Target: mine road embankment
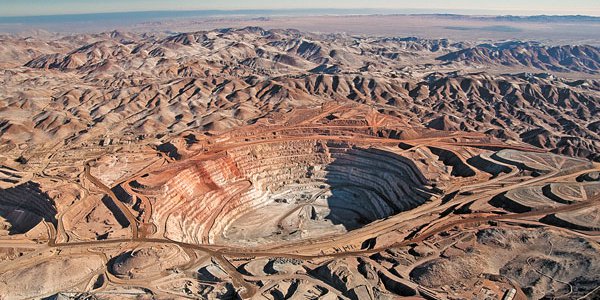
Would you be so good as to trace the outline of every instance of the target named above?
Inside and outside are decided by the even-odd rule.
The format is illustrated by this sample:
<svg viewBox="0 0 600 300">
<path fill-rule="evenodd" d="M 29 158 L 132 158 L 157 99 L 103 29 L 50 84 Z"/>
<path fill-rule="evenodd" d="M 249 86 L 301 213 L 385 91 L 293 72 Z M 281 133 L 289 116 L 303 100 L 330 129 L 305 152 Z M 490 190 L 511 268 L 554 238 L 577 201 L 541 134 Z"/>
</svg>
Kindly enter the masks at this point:
<svg viewBox="0 0 600 300">
<path fill-rule="evenodd" d="M 89 163 L 92 161 L 86 161 L 85 166 L 84 173 L 86 178 L 100 189 L 109 196 L 113 203 L 121 212 L 127 219 L 132 233 L 132 239 L 138 238 L 138 223 L 136 218 L 131 212 L 117 197 L 111 189 L 91 174 Z"/>
</svg>

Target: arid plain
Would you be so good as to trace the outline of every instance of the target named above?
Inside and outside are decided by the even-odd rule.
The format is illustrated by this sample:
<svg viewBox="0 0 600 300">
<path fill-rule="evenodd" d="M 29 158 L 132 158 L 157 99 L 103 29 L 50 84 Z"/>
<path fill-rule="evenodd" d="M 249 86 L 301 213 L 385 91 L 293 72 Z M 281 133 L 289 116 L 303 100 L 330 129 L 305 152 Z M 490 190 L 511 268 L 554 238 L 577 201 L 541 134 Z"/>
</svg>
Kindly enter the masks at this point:
<svg viewBox="0 0 600 300">
<path fill-rule="evenodd" d="M 0 299 L 327 299 L 590 299 L 600 296 L 600 48 L 582 43 L 541 42 L 512 40 L 492 41 L 404 37 L 372 34 L 313 33 L 290 29 L 246 27 L 175 33 L 157 33 L 116 31 L 67 35 L 1 36 L 0 46 Z"/>
</svg>

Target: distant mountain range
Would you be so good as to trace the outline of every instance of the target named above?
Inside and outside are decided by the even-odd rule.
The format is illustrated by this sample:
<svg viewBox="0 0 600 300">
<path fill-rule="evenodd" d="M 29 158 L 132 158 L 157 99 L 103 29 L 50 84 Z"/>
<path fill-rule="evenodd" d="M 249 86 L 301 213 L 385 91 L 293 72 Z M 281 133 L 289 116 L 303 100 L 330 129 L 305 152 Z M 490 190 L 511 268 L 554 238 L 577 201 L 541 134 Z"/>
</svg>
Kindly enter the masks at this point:
<svg viewBox="0 0 600 300">
<path fill-rule="evenodd" d="M 530 16 L 498 15 L 490 11 L 482 11 L 473 16 L 473 12 L 452 14 L 444 13 L 436 13 L 430 10 L 416 9 L 393 10 L 385 9 L 292 9 L 270 10 L 257 10 L 248 9 L 244 10 L 184 10 L 162 11 L 145 11 L 98 13 L 72 14 L 25 16 L 0 16 L 0 24 L 13 24 L 17 23 L 30 24 L 58 23 L 69 22 L 86 22 L 103 21 L 123 23 L 127 24 L 131 23 L 163 19 L 224 16 L 283 16 L 290 15 L 294 16 L 321 15 L 403 15 L 424 16 L 474 20 L 487 20 L 517 22 L 600 22 L 600 17 L 581 15 L 538 15 Z"/>
</svg>

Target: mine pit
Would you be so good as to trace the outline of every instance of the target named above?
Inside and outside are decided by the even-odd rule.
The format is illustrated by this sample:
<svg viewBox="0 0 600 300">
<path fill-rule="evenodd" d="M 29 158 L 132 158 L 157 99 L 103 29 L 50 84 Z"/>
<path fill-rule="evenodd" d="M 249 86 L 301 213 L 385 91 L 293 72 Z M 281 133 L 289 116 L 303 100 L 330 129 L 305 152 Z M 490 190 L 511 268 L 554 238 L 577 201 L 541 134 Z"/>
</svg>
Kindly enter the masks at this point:
<svg viewBox="0 0 600 300">
<path fill-rule="evenodd" d="M 45 221 L 55 224 L 56 222 L 55 216 L 56 212 L 56 208 L 48 196 L 39 189 L 39 185 L 30 183 L 26 183 L 16 187 L 5 189 L 0 189 L 0 230 L 6 230 L 11 234 L 27 232 L 42 222 Z"/>
<path fill-rule="evenodd" d="M 163 223 L 169 238 L 179 241 L 201 243 L 232 243 L 257 244 L 309 238 L 342 233 L 362 227 L 370 223 L 413 208 L 425 202 L 431 196 L 431 188 L 412 161 L 396 153 L 402 149 L 390 147 L 383 149 L 343 142 L 323 140 L 291 140 L 239 146 L 223 151 L 210 159 L 185 161 L 175 166 L 175 170 L 168 170 L 138 179 L 137 183 L 151 200 L 154 210 L 153 217 L 159 223 Z M 166 174 L 171 174 L 169 179 L 164 179 Z"/>
<path fill-rule="evenodd" d="M 121 254 L 112 260 L 110 264 L 111 265 L 110 272 L 117 277 L 127 279 L 145 279 L 154 276 L 160 275 L 161 271 L 174 268 L 187 262 L 189 258 L 183 251 L 174 247 L 161 246 L 152 248 L 150 247 L 138 249 Z"/>
</svg>

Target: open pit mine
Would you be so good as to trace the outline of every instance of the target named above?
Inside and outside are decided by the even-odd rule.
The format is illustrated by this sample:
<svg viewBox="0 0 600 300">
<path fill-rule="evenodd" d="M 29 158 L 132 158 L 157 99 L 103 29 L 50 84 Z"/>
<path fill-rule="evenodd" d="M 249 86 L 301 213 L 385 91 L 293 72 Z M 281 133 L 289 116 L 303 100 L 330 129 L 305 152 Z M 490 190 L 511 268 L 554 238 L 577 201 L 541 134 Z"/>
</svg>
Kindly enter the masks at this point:
<svg viewBox="0 0 600 300">
<path fill-rule="evenodd" d="M 595 78 L 600 60 L 596 46 L 554 47 L 523 43 L 492 45 L 505 55 L 475 60 L 473 54 L 488 55 L 480 46 L 443 40 L 377 38 L 305 34 L 296 31 L 243 28 L 163 36 L 125 33 L 85 34 L 54 39 L 3 37 L 0 54 L 13 59 L 1 61 L 0 87 L 0 299 L 405 299 L 594 299 L 600 296 L 600 165 L 599 160 L 600 82 Z M 477 64 L 562 72 L 587 78 L 572 80 L 546 73 L 496 73 Z M 551 58 L 567 51 L 575 56 L 568 61 Z M 534 63 L 541 52 L 551 56 L 542 63 Z M 523 49 L 535 54 L 525 60 Z"/>
</svg>

